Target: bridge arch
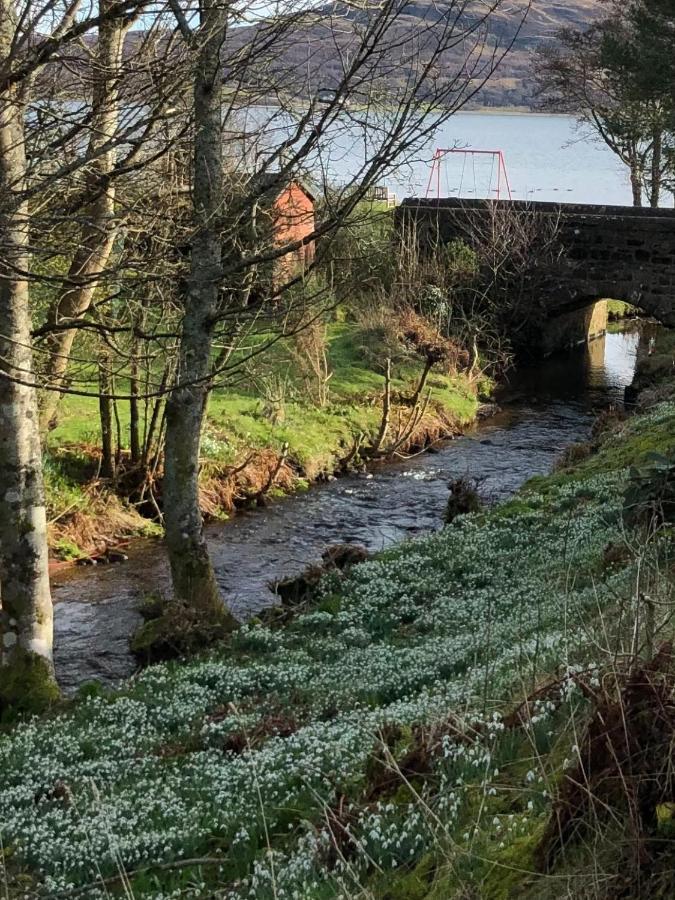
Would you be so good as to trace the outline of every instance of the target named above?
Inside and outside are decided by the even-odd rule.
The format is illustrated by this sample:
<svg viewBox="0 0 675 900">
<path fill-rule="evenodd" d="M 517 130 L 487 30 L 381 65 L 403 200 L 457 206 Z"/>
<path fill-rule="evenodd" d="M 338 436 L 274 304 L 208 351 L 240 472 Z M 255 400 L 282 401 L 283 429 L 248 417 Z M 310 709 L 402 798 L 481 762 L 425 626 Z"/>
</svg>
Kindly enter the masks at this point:
<svg viewBox="0 0 675 900">
<path fill-rule="evenodd" d="M 555 222 L 564 254 L 551 273 L 551 289 L 542 302 L 545 317 L 552 319 L 584 309 L 596 301 L 609 298 L 634 304 L 667 326 L 675 327 L 675 210 L 599 205 L 562 204 L 516 201 L 467 200 L 456 198 L 432 199 L 408 198 L 396 209 L 399 226 L 413 227 L 421 234 L 432 231 L 442 243 L 461 238 L 471 245 L 476 232 L 485 230 L 496 213 L 538 217 Z"/>
</svg>

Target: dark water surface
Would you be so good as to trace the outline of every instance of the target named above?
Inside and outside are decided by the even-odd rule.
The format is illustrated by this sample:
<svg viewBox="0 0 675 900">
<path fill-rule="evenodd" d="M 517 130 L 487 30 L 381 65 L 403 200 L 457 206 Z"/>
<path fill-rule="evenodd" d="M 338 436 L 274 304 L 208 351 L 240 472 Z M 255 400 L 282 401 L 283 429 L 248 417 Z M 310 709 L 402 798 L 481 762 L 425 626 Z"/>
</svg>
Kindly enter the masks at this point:
<svg viewBox="0 0 675 900">
<path fill-rule="evenodd" d="M 229 522 L 208 526 L 209 547 L 224 596 L 239 617 L 248 617 L 275 600 L 267 582 L 301 571 L 309 562 L 316 561 L 329 543 L 359 542 L 373 551 L 440 527 L 448 494 L 448 480 L 464 473 L 481 478 L 480 491 L 491 502 L 510 496 L 528 477 L 548 472 L 566 445 L 587 438 L 596 410 L 622 401 L 624 389 L 632 380 L 638 348 L 645 329 L 635 326 L 516 374 L 500 399 L 503 409 L 496 416 L 475 426 L 464 436 L 410 460 L 384 465 L 367 475 L 352 476 L 326 483 L 258 510 L 242 513 Z M 130 550 L 128 563 L 98 568 L 75 568 L 61 573 L 54 578 L 56 672 L 64 689 L 71 690 L 89 679 L 111 682 L 133 673 L 134 662 L 128 651 L 128 639 L 140 619 L 135 607 L 142 595 L 169 588 L 168 567 L 163 545 L 145 541 Z"/>
</svg>

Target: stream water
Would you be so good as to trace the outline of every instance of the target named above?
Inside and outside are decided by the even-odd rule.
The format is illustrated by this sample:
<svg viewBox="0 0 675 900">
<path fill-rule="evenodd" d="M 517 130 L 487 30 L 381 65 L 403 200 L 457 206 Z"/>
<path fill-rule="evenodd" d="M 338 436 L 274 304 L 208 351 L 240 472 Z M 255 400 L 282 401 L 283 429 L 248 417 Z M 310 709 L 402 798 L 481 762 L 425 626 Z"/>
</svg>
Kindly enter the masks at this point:
<svg viewBox="0 0 675 900">
<path fill-rule="evenodd" d="M 498 398 L 503 411 L 470 429 L 464 436 L 409 460 L 380 466 L 367 475 L 352 476 L 315 486 L 311 490 L 273 503 L 269 507 L 239 514 L 229 522 L 208 526 L 208 540 L 219 583 L 226 599 L 238 616 L 244 619 L 275 601 L 268 584 L 273 579 L 298 573 L 330 544 L 355 541 L 373 550 L 440 528 L 448 495 L 448 480 L 464 473 L 480 478 L 480 492 L 492 503 L 513 493 L 530 476 L 548 472 L 566 445 L 587 438 L 596 410 L 623 401 L 624 388 L 631 382 L 640 341 L 645 339 L 645 327 L 636 323 L 565 355 L 551 358 L 535 367 L 517 372 Z M 55 663 L 60 684 L 68 692 L 89 679 L 112 682 L 133 673 L 134 663 L 128 649 L 128 638 L 140 620 L 136 605 L 142 596 L 169 588 L 168 567 L 162 544 L 144 541 L 131 549 L 126 564 L 62 571 L 54 580 L 55 620 Z"/>
</svg>

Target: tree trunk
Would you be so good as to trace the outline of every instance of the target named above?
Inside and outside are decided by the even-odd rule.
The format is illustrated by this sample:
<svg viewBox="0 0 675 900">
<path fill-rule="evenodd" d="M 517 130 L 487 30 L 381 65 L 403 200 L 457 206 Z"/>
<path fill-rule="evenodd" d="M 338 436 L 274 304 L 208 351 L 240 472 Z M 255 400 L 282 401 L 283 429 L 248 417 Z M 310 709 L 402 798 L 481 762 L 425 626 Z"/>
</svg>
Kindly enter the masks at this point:
<svg viewBox="0 0 675 900">
<path fill-rule="evenodd" d="M 129 402 L 130 416 L 130 422 L 129 426 L 130 434 L 130 458 L 132 466 L 139 465 L 141 457 L 140 421 L 138 395 L 139 391 L 138 384 L 138 372 L 137 355 L 139 348 L 135 338 L 132 344 L 132 356 L 130 366 L 130 398 Z"/>
<path fill-rule="evenodd" d="M 5 703 L 36 710 L 59 696 L 53 672 L 52 649 L 53 623 L 48 571 L 47 527 L 38 423 L 37 391 L 33 386 L 29 289 L 25 274 L 29 267 L 28 237 L 29 209 L 22 196 L 25 185 L 26 166 L 22 107 L 15 87 L 0 94 L 0 606 L 0 708 Z M 0 70 L 10 55 L 15 24 L 15 12 L 9 0 L 0 0 Z"/>
<path fill-rule="evenodd" d="M 652 142 L 651 175 L 650 194 L 650 205 L 653 209 L 659 207 L 662 174 L 661 172 L 663 149 L 663 133 L 661 129 L 657 127 L 654 131 Z"/>
<path fill-rule="evenodd" d="M 193 197 L 195 231 L 191 251 L 191 265 L 182 329 L 176 385 L 167 402 L 163 503 L 166 537 L 175 599 L 206 609 L 222 608 L 222 601 L 204 537 L 198 487 L 201 431 L 210 384 L 213 320 L 217 309 L 221 275 L 221 237 L 218 225 L 222 215 L 222 170 L 221 71 L 220 52 L 225 36 L 226 8 L 217 0 L 205 0 L 201 10 L 200 26 L 195 35 L 197 54 L 194 88 L 195 119 Z"/>
<path fill-rule="evenodd" d="M 635 162 L 631 162 L 630 167 L 630 177 L 632 194 L 633 206 L 636 207 L 642 207 L 642 170 L 640 165 Z"/>
<path fill-rule="evenodd" d="M 94 199 L 84 210 L 78 247 L 72 259 L 64 288 L 49 310 L 47 317 L 48 324 L 58 325 L 80 317 L 89 309 L 101 275 L 107 266 L 117 233 L 114 182 L 105 180 L 114 168 L 116 157 L 115 148 L 100 150 L 114 138 L 118 123 L 118 86 L 124 41 L 128 23 L 124 18 L 112 17 L 101 24 L 96 57 L 93 64 L 93 88 L 91 133 L 88 150 L 92 158 L 85 188 L 92 192 Z M 73 328 L 52 332 L 47 339 L 45 347 L 48 351 L 45 375 L 48 386 L 62 387 L 76 332 Z M 40 420 L 42 431 L 46 430 L 55 416 L 61 395 L 57 390 L 45 391 L 41 404 Z M 106 14 L 115 0 L 100 0 L 100 13 Z"/>
<path fill-rule="evenodd" d="M 110 363 L 109 353 L 101 351 L 99 359 L 99 412 L 101 431 L 101 473 L 103 477 L 111 480 L 115 479 L 116 471 L 114 446 L 113 414 L 112 401 L 110 397 L 111 392 Z"/>
<path fill-rule="evenodd" d="M 429 375 L 433 366 L 433 361 L 428 358 L 425 361 L 424 368 L 416 389 L 410 401 L 410 404 L 413 408 L 417 406 L 421 397 L 422 393 L 425 388 Z"/>
</svg>

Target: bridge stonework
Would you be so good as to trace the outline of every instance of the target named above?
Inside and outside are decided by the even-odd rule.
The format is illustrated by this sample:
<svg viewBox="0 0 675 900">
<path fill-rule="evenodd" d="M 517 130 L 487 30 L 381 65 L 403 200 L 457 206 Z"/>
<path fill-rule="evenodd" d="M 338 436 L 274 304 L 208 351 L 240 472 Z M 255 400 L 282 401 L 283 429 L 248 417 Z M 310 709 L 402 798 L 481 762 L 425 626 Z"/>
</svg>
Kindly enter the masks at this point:
<svg viewBox="0 0 675 900">
<path fill-rule="evenodd" d="M 546 297 L 536 299 L 543 315 L 553 318 L 582 309 L 601 299 L 622 300 L 633 304 L 668 326 L 675 327 L 675 210 L 593 205 L 561 204 L 538 202 L 450 199 L 406 199 L 397 210 L 398 224 L 410 223 L 419 231 L 433 232 L 443 244 L 459 237 L 471 245 L 477 234 L 485 234 L 491 220 L 500 213 L 539 217 L 557 222 L 559 241 L 563 249 L 562 257 L 551 273 L 551 288 Z"/>
</svg>

